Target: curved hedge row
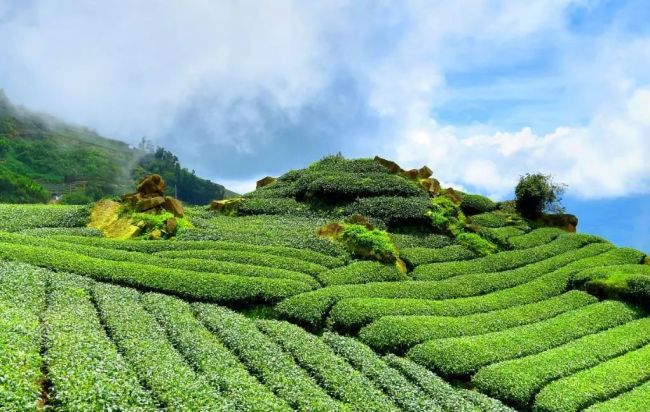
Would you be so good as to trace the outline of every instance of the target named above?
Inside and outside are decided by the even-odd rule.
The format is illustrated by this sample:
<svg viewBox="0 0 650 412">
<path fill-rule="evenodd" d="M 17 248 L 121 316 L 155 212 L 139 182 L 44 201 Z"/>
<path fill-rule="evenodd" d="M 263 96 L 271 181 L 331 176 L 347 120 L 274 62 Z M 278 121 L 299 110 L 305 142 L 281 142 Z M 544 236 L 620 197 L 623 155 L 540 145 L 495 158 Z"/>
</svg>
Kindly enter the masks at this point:
<svg viewBox="0 0 650 412">
<path fill-rule="evenodd" d="M 302 369 L 296 364 L 291 356 L 286 353 L 275 343 L 258 330 L 253 321 L 228 309 L 209 304 L 194 304 L 193 307 L 198 318 L 209 329 L 232 351 L 236 354 L 252 373 L 256 375 L 269 388 L 278 396 L 283 399 L 292 407 L 301 410 L 341 410 L 345 407 L 334 400 Z"/>
<path fill-rule="evenodd" d="M 353 329 L 364 325 L 384 316 L 393 315 L 418 315 L 459 316 L 491 311 L 537 302 L 563 293 L 567 290 L 571 273 L 584 268 L 636 262 L 642 254 L 635 250 L 626 248 L 614 249 L 610 244 L 594 244 L 580 250 L 585 252 L 589 248 L 593 256 L 578 260 L 560 269 L 541 276 L 536 279 L 521 285 L 483 295 L 464 298 L 441 300 L 415 299 L 349 298 L 340 299 L 331 309 L 330 316 L 335 326 Z M 306 315 L 314 315 L 304 310 L 306 302 L 296 299 L 302 306 L 298 307 L 302 312 L 285 309 L 286 312 L 310 319 Z M 316 305 L 329 309 L 328 302 L 324 300 L 312 302 L 308 308 L 311 312 Z M 307 293 L 294 298 L 311 295 Z M 315 292 L 325 291 L 328 287 Z M 294 301 L 292 297 L 286 301 Z M 325 293 L 320 293 L 320 298 Z"/>
<path fill-rule="evenodd" d="M 330 240 L 316 235 L 315 229 L 329 223 L 330 220 L 323 218 L 311 218 L 281 215 L 271 216 L 264 215 L 252 216 L 234 217 L 215 215 L 210 212 L 205 212 L 210 215 L 209 219 L 192 219 L 197 228 L 184 231 L 176 235 L 176 241 L 221 241 L 241 243 L 265 246 L 278 246 L 305 249 L 340 258 L 345 258 L 350 254 L 341 245 Z"/>
<path fill-rule="evenodd" d="M 202 272 L 209 272 L 224 275 L 232 275 L 248 277 L 258 277 L 294 280 L 306 283 L 315 288 L 321 286 L 312 276 L 305 273 L 248 264 L 218 261 L 212 261 L 197 259 L 171 259 L 143 253 L 114 249 L 108 249 L 94 246 L 90 246 L 53 240 L 47 238 L 41 239 L 34 237 L 4 233 L 0 233 L 0 241 L 44 247 L 77 253 L 90 257 L 108 260 L 136 263 L 142 265 L 151 265 L 163 268 L 187 270 Z"/>
<path fill-rule="evenodd" d="M 455 240 L 448 236 L 440 234 L 431 233 L 423 234 L 389 233 L 389 235 L 398 249 L 402 249 L 419 247 L 423 248 L 434 249 L 442 248 L 453 244 Z"/>
<path fill-rule="evenodd" d="M 414 279 L 423 280 L 440 280 L 468 273 L 485 273 L 509 270 L 541 261 L 584 246 L 591 243 L 601 242 L 599 238 L 589 235 L 575 234 L 571 235 L 567 234 L 547 244 L 540 246 L 523 250 L 506 251 L 471 260 L 423 265 L 416 267 L 412 275 Z"/>
<path fill-rule="evenodd" d="M 650 343 L 650 318 L 643 318 L 592 335 L 588 335 L 559 347 L 534 355 L 504 362 L 489 366 L 480 370 L 474 377 L 472 381 L 477 388 L 490 395 L 517 405 L 526 406 L 530 404 L 535 394 L 547 384 L 552 381 L 575 373 L 583 369 L 592 367 L 612 358 Z"/>
<path fill-rule="evenodd" d="M 324 266 L 294 258 L 246 251 L 224 250 L 215 250 L 206 249 L 202 250 L 169 251 L 159 252 L 155 255 L 165 258 L 183 258 L 213 260 L 240 263 L 296 271 L 306 273 L 314 276 L 323 271 L 328 269 Z"/>
<path fill-rule="evenodd" d="M 484 238 L 498 245 L 504 249 L 511 249 L 508 239 L 522 235 L 526 232 L 522 228 L 514 226 L 507 226 L 499 228 L 491 228 L 480 226 L 472 226 L 472 230 L 480 235 Z"/>
<path fill-rule="evenodd" d="M 66 271 L 90 277 L 95 279 L 162 291 L 197 299 L 206 299 L 217 302 L 274 302 L 294 294 L 310 290 L 311 286 L 305 283 L 291 280 L 242 277 L 164 268 L 127 262 L 109 261 L 85 256 L 81 254 L 51 249 L 46 247 L 30 246 L 8 243 L 2 243 L 0 250 L 0 259 L 20 261 L 59 271 Z"/>
<path fill-rule="evenodd" d="M 318 276 L 323 285 L 329 286 L 333 285 L 356 284 L 363 284 L 373 282 L 392 282 L 410 280 L 405 274 L 398 270 L 394 264 L 386 264 L 375 261 L 358 261 L 342 267 L 321 272 Z"/>
<path fill-rule="evenodd" d="M 439 404 L 444 411 L 455 412 L 472 412 L 479 411 L 502 412 L 513 412 L 513 410 L 494 399 L 489 398 L 477 392 L 455 388 L 445 381 L 427 369 L 407 359 L 390 354 L 384 357 L 384 359 L 388 365 L 399 371 L 410 380 L 414 382 L 424 390 L 435 402 Z"/>
<path fill-rule="evenodd" d="M 540 412 L 561 411 L 559 412 L 578 411 L 596 402 L 606 400 L 623 392 L 628 391 L 650 380 L 650 344 L 642 348 L 600 364 L 592 368 L 579 372 L 574 375 L 553 382 L 544 388 L 535 398 L 534 410 Z"/>
<path fill-rule="evenodd" d="M 100 322 L 88 290 L 89 284 L 87 279 L 64 274 L 51 274 L 51 286 L 48 308 L 44 316 L 48 373 L 53 389 L 50 401 L 65 410 L 116 410 L 151 411 L 156 410 L 156 404 L 148 391 L 142 388 L 134 371 L 118 352 L 114 344 L 109 338 Z"/>
<path fill-rule="evenodd" d="M 335 354 L 323 341 L 300 328 L 289 323 L 271 320 L 257 321 L 258 328 L 294 357 L 299 364 L 310 373 L 329 394 L 359 411 L 397 411 L 396 406 L 364 376 L 353 368 L 340 357 Z"/>
<path fill-rule="evenodd" d="M 473 224 L 490 228 L 499 228 L 507 226 L 516 226 L 525 227 L 526 225 L 519 215 L 497 211 L 495 212 L 487 212 L 471 216 L 471 223 Z"/>
<path fill-rule="evenodd" d="M 48 274 L 44 270 L 17 263 L 0 261 L 0 405 L 10 411 L 34 411 L 41 398 L 42 369 L 43 361 L 40 353 L 42 333 L 39 317 L 45 307 L 45 289 Z"/>
<path fill-rule="evenodd" d="M 416 316 L 389 316 L 380 318 L 362 329 L 359 334 L 362 341 L 376 350 L 395 352 L 402 352 L 417 344 L 428 340 L 464 336 L 479 335 L 537 322 L 553 317 L 565 312 L 570 311 L 597 302 L 596 298 L 580 291 L 571 291 L 562 295 L 538 302 L 496 311 L 456 317 Z"/>
<path fill-rule="evenodd" d="M 410 382 L 396 370 L 392 368 L 369 348 L 357 340 L 332 333 L 326 332 L 322 339 L 332 348 L 335 353 L 344 358 L 369 379 L 379 387 L 403 410 L 416 412 L 423 411 L 441 411 L 440 406 L 424 392 L 421 388 Z"/>
<path fill-rule="evenodd" d="M 587 409 L 586 412 L 618 412 L 622 411 L 639 412 L 645 412 L 647 408 L 647 405 L 650 405 L 650 382 L 646 383 L 607 401 L 595 404 Z"/>
<path fill-rule="evenodd" d="M 426 224 L 428 220 L 426 214 L 429 209 L 431 202 L 428 195 L 422 193 L 422 196 L 412 196 L 408 197 L 394 196 L 378 196 L 362 198 L 357 199 L 345 207 L 344 212 L 346 215 L 359 214 L 368 217 L 381 220 L 387 227 L 396 227 L 406 225 Z"/>
<path fill-rule="evenodd" d="M 513 249 L 526 249 L 543 245 L 549 243 L 558 237 L 567 233 L 559 228 L 548 227 L 536 229 L 526 234 L 519 236 L 515 236 L 508 239 L 508 242 Z"/>
<path fill-rule="evenodd" d="M 466 375 L 474 373 L 480 367 L 514 358 L 537 353 L 559 346 L 577 338 L 625 323 L 641 316 L 640 311 L 617 301 L 605 301 L 574 310 L 540 322 L 483 335 L 432 340 L 414 347 L 408 353 L 408 357 L 426 366 L 440 371 L 446 375 Z"/>
<path fill-rule="evenodd" d="M 287 411 L 291 410 L 288 405 L 250 375 L 246 369 L 232 353 L 204 326 L 197 320 L 189 304 L 179 299 L 164 295 L 149 293 L 142 297 L 143 305 L 156 319 L 165 330 L 169 339 L 191 366 L 207 379 L 211 386 L 219 390 L 228 401 L 232 403 L 231 408 L 238 411 L 264 412 L 269 411 Z"/>
<path fill-rule="evenodd" d="M 144 310 L 139 301 L 139 294 L 134 290 L 111 285 L 96 283 L 93 288 L 93 295 L 98 306 L 101 317 L 108 329 L 111 336 L 140 379 L 145 383 L 165 407 L 176 410 L 226 410 L 227 404 L 223 398 L 212 388 L 203 377 L 195 373 L 168 341 L 165 333 L 153 317 Z"/>
<path fill-rule="evenodd" d="M 452 245 L 437 249 L 418 247 L 407 248 L 400 250 L 399 255 L 409 266 L 414 267 L 424 264 L 428 264 L 442 262 L 467 260 L 475 258 L 476 254 L 472 251 L 461 245 Z"/>
<path fill-rule="evenodd" d="M 206 250 L 220 250 L 244 251 L 288 257 L 310 262 L 330 268 L 341 266 L 345 263 L 342 259 L 307 249 L 300 249 L 282 246 L 267 246 L 244 243 L 220 241 L 189 241 L 177 240 L 166 242 L 145 242 L 137 240 L 119 240 L 100 238 L 57 235 L 52 238 L 61 241 L 111 249 L 127 250 L 134 252 L 153 253 L 167 251 Z"/>
<path fill-rule="evenodd" d="M 9 231 L 14 231 L 32 228 L 55 227 L 85 227 L 89 219 L 90 211 L 89 206 L 55 205 L 31 204 L 0 204 L 0 230 Z"/>
<path fill-rule="evenodd" d="M 515 305 L 544 300 L 543 287 L 539 292 L 540 297 L 535 298 L 536 290 L 530 290 L 540 282 L 546 283 L 547 272 L 569 264 L 566 268 L 560 269 L 563 276 L 559 287 L 563 292 L 574 264 L 607 251 L 613 248 L 612 244 L 600 243 L 590 245 L 539 263 L 535 266 L 530 265 L 518 271 L 506 272 L 490 275 L 479 274 L 449 279 L 445 281 L 425 281 L 394 283 L 372 283 L 364 285 L 334 286 L 294 296 L 280 303 L 276 308 L 284 315 L 301 322 L 317 325 L 332 307 L 331 315 L 334 321 L 341 326 L 362 325 L 383 315 L 400 314 L 437 314 L 434 309 L 423 312 L 421 308 L 437 308 L 441 305 L 436 301 L 431 300 L 431 296 L 449 293 L 454 297 L 464 294 L 489 290 L 504 284 L 512 285 L 521 282 L 523 276 L 545 278 L 538 282 L 534 281 L 505 290 L 524 288 L 528 291 L 514 299 L 511 305 L 508 300 L 502 300 L 495 306 L 489 306 L 480 311 L 494 310 Z M 581 268 L 607 264 L 606 259 L 583 261 Z M 466 305 L 462 299 L 454 299 L 449 306 Z M 390 300 L 372 300 L 368 298 L 390 298 Z M 413 298 L 426 299 L 426 302 L 413 301 Z M 487 298 L 478 296 L 479 302 Z M 454 289 L 464 284 L 464 289 Z M 347 299 L 354 299 L 354 303 L 350 303 Z M 550 281 L 554 286 L 558 282 Z M 614 258 L 613 263 L 620 261 Z M 461 314 L 475 313 L 474 311 Z M 412 310 L 413 305 L 418 308 Z"/>
</svg>

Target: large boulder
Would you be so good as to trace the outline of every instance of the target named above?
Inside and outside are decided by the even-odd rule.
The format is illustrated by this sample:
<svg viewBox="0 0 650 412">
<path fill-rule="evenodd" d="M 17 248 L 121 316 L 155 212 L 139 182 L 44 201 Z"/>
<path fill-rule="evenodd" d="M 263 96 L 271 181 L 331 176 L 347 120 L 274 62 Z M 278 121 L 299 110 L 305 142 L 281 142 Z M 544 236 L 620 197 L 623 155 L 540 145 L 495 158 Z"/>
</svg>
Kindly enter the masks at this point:
<svg viewBox="0 0 650 412">
<path fill-rule="evenodd" d="M 256 182 L 256 189 L 258 189 L 269 185 L 277 180 L 276 178 L 269 176 L 267 176 L 261 179 Z"/>
<path fill-rule="evenodd" d="M 154 194 L 160 196 L 164 196 L 165 183 L 161 176 L 157 174 L 153 174 L 145 177 L 141 180 L 137 187 L 137 192 L 146 195 Z"/>
<path fill-rule="evenodd" d="M 184 209 L 182 204 L 179 200 L 174 198 L 170 196 L 165 196 L 164 201 L 163 208 L 167 211 L 171 213 L 176 217 L 184 217 Z"/>
<path fill-rule="evenodd" d="M 394 174 L 398 174 L 404 172 L 404 170 L 395 162 L 378 156 L 374 156 L 374 161 L 380 164 L 386 168 L 390 173 Z"/>
<path fill-rule="evenodd" d="M 228 216 L 236 216 L 237 212 L 242 201 L 242 198 L 230 198 L 232 199 L 215 200 L 211 202 L 210 209 L 220 214 Z"/>
<path fill-rule="evenodd" d="M 141 199 L 136 205 L 136 210 L 142 212 L 154 209 L 165 204 L 165 197 L 161 196 L 154 197 L 150 197 Z"/>
<path fill-rule="evenodd" d="M 438 180 L 433 178 L 426 178 L 419 181 L 420 186 L 424 188 L 431 197 L 435 196 L 439 194 L 441 189 L 441 186 Z"/>
<path fill-rule="evenodd" d="M 422 179 L 426 179 L 431 177 L 433 174 L 433 172 L 427 165 L 423 166 L 418 170 L 418 178 Z"/>
</svg>

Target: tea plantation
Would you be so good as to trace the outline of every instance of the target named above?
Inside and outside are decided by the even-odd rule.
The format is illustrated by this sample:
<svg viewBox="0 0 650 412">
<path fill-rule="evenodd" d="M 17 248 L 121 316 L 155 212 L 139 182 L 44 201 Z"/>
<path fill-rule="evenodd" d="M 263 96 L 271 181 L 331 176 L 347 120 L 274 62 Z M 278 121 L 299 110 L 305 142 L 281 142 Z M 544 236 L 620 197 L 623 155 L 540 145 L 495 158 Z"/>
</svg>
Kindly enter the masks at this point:
<svg viewBox="0 0 650 412">
<path fill-rule="evenodd" d="M 0 205 L 0 411 L 113 411 L 540 411 L 650 411 L 650 269 L 644 252 L 616 246 L 599 237 L 541 226 L 520 217 L 508 204 L 497 204 L 481 197 L 435 188 L 428 172 L 392 170 L 377 160 L 350 161 L 331 157 L 302 171 L 292 171 L 242 199 L 234 212 L 214 211 L 202 206 L 185 209 L 191 224 L 168 240 L 117 240 L 102 237 L 102 232 L 88 227 L 90 207 L 50 205 Z M 353 225 L 367 231 L 355 238 L 346 231 Z M 388 241 L 392 255 L 376 253 Z M 435 198 L 455 199 L 451 207 Z"/>
</svg>

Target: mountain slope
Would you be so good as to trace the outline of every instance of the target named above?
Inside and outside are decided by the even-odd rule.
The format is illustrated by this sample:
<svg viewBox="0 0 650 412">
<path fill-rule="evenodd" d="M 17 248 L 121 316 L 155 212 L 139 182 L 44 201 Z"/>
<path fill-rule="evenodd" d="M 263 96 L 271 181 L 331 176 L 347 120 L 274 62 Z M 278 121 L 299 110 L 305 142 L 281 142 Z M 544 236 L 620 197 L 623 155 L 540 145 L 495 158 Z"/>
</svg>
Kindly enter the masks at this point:
<svg viewBox="0 0 650 412">
<path fill-rule="evenodd" d="M 164 176 L 170 188 L 176 187 L 180 199 L 189 203 L 200 204 L 224 197 L 225 188 L 208 180 L 202 179 L 181 166 L 177 158 L 171 153 L 161 148 L 154 150 L 144 144 L 136 149 L 124 142 L 103 137 L 89 129 L 68 124 L 46 114 L 38 114 L 12 104 L 0 89 L 0 202 L 11 203 L 22 203 L 47 202 L 54 195 L 61 195 L 64 203 L 86 203 L 105 196 L 121 194 L 129 191 L 137 179 L 148 173 L 158 173 Z"/>
</svg>

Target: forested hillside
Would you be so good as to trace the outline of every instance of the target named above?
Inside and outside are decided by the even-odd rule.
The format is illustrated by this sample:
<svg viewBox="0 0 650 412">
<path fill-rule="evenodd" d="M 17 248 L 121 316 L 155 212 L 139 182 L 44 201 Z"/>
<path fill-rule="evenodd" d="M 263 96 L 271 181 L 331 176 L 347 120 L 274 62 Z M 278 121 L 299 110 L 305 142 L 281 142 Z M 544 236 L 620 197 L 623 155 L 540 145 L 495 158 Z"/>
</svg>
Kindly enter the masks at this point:
<svg viewBox="0 0 650 412">
<path fill-rule="evenodd" d="M 149 173 L 157 173 L 163 176 L 172 190 L 176 189 L 179 199 L 192 204 L 207 204 L 210 200 L 224 198 L 225 188 L 208 180 L 202 179 L 181 165 L 176 156 L 162 148 L 154 148 L 145 141 L 137 147 L 133 147 L 124 142 L 103 137 L 88 128 L 68 124 L 46 114 L 35 113 L 11 103 L 0 89 L 0 203 L 38 203 L 47 202 L 57 195 L 62 203 L 83 204 L 103 197 L 125 193 L 133 186 L 134 181 Z"/>
</svg>

